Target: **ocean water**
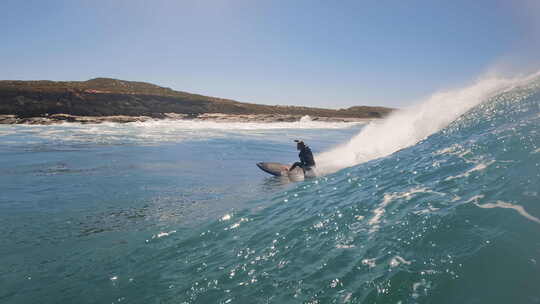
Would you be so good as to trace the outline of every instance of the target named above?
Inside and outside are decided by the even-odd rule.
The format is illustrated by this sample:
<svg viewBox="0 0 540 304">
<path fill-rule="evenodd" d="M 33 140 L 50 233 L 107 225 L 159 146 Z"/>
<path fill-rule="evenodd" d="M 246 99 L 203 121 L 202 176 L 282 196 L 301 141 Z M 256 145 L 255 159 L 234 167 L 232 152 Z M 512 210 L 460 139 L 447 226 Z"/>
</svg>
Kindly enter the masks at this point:
<svg viewBox="0 0 540 304">
<path fill-rule="evenodd" d="M 535 76 L 509 79 L 483 79 L 468 87 L 437 94 L 382 121 L 363 124 L 319 123 L 306 120 L 296 123 L 256 124 L 230 124 L 163 121 L 125 124 L 32 126 L 0 126 L 0 303 L 514 303 L 540 303 L 540 119 L 540 80 Z M 322 176 L 297 182 L 270 177 L 253 165 L 260 161 L 294 162 L 297 156 L 292 139 L 302 138 L 314 149 Z"/>
</svg>

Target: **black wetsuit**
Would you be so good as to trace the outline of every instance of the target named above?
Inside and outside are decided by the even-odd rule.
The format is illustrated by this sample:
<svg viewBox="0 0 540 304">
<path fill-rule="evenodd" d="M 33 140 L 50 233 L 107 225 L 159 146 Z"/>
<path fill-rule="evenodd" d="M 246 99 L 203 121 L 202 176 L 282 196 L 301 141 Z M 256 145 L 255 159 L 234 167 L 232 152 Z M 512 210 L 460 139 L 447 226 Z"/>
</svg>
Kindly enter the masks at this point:
<svg viewBox="0 0 540 304">
<path fill-rule="evenodd" d="M 296 167 L 301 167 L 304 171 L 309 170 L 316 165 L 315 164 L 315 163 L 313 155 L 311 149 L 307 146 L 303 146 L 299 154 L 300 162 L 297 162 L 293 164 L 289 170 L 290 171 L 294 169 Z"/>
</svg>

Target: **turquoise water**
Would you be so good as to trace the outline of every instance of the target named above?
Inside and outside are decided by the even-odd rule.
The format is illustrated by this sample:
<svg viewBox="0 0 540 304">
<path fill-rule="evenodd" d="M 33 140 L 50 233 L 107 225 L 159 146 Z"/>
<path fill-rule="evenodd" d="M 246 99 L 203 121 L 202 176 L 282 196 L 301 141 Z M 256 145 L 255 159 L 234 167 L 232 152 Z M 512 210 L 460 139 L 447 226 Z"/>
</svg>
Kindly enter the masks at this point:
<svg viewBox="0 0 540 304">
<path fill-rule="evenodd" d="M 439 117 L 430 111 L 429 121 L 414 121 L 406 135 L 394 136 L 387 131 L 394 120 L 368 126 L 309 122 L 267 125 L 173 123 L 167 122 L 118 125 L 0 126 L 0 177 L 0 230 L 2 237 L 0 251 L 0 301 L 5 303 L 440 303 L 540 303 L 540 193 L 540 82 L 530 81 L 523 85 L 478 98 L 467 93 L 459 98 L 477 98 L 450 120 L 446 111 L 440 115 L 449 122 L 430 128 Z M 316 152 L 329 151 L 318 155 L 328 174 L 296 183 L 269 177 L 253 165 L 259 161 L 291 162 L 296 159 L 292 138 L 303 138 Z M 397 144 L 389 148 L 361 139 L 382 127 L 386 131 L 377 140 Z M 406 120 L 399 119 L 394 131 L 407 130 Z M 351 156 L 341 153 L 339 145 L 352 139 L 346 147 Z M 339 159 L 337 163 L 326 164 L 330 154 Z"/>
</svg>

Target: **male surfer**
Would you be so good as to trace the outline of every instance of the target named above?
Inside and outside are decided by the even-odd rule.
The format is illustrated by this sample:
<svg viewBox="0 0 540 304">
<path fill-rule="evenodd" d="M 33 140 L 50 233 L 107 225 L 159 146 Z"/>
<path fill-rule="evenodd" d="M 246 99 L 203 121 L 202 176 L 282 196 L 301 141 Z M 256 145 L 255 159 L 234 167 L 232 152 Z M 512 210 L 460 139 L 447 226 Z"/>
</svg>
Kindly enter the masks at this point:
<svg viewBox="0 0 540 304">
<path fill-rule="evenodd" d="M 289 171 L 292 171 L 294 168 L 299 167 L 303 169 L 304 173 L 306 173 L 306 171 L 310 171 L 314 166 L 315 168 L 315 163 L 313 155 L 311 150 L 303 141 L 299 140 L 295 140 L 293 141 L 297 143 L 297 148 L 300 152 L 299 154 L 300 162 L 296 162 L 290 167 Z"/>
</svg>

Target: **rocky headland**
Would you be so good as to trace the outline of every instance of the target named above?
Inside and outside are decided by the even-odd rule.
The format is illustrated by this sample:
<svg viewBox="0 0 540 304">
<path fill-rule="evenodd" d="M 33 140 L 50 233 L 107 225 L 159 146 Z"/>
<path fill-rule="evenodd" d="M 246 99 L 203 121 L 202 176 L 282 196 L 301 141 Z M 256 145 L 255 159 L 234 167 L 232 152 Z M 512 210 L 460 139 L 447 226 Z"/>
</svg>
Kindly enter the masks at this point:
<svg viewBox="0 0 540 304">
<path fill-rule="evenodd" d="M 389 114 L 394 109 L 381 107 L 358 106 L 340 110 L 293 106 L 273 106 L 247 103 L 177 91 L 147 83 L 126 81 L 107 78 L 98 78 L 80 82 L 73 81 L 65 82 L 41 81 L 0 81 L 0 124 L 48 124 L 68 122 L 87 123 L 116 122 L 122 123 L 160 119 L 172 119 L 209 120 L 227 122 L 286 122 L 297 121 L 307 115 L 314 121 L 350 122 L 381 118 Z"/>
</svg>

